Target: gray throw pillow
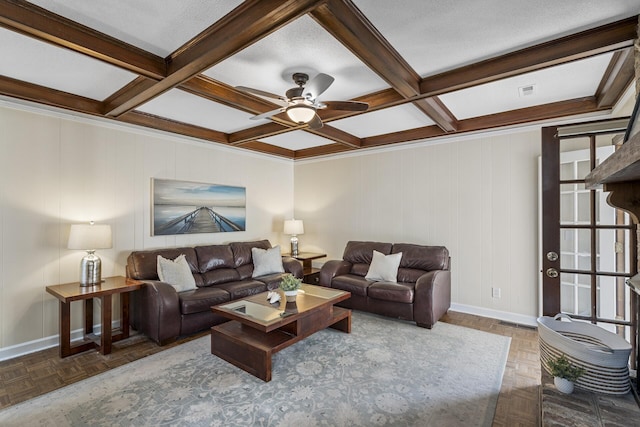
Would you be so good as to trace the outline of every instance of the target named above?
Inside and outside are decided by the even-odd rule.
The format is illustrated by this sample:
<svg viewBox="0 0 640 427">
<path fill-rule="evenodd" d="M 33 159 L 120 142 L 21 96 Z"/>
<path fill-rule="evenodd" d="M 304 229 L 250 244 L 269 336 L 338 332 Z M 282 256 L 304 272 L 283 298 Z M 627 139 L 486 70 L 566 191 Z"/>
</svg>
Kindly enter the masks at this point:
<svg viewBox="0 0 640 427">
<path fill-rule="evenodd" d="M 158 255 L 157 260 L 157 273 L 160 280 L 173 286 L 177 292 L 181 292 L 196 289 L 196 283 L 184 254 L 181 254 L 173 260 L 170 260 Z"/>
<path fill-rule="evenodd" d="M 280 247 L 279 245 L 269 249 L 251 248 L 254 268 L 252 275 L 253 278 L 269 274 L 280 273 L 284 272 Z"/>
<path fill-rule="evenodd" d="M 385 255 L 375 250 L 373 252 L 373 258 L 366 276 L 365 279 L 375 281 L 386 281 L 397 282 L 397 274 L 403 252 L 387 255 Z"/>
</svg>

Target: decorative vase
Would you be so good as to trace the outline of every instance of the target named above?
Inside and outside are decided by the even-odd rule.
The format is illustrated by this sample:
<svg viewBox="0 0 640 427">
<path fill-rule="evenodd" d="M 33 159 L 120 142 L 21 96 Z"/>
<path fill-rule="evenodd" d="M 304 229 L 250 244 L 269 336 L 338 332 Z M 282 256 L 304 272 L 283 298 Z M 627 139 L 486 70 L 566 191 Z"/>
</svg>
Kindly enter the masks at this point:
<svg viewBox="0 0 640 427">
<path fill-rule="evenodd" d="M 290 291 L 284 291 L 284 292 L 286 299 L 287 302 L 295 302 L 298 291 L 299 290 L 294 290 Z"/>
<path fill-rule="evenodd" d="M 554 377 L 554 383 L 557 389 L 562 393 L 567 394 L 571 394 L 573 391 L 574 387 L 574 383 L 564 378 L 558 377 Z"/>
</svg>

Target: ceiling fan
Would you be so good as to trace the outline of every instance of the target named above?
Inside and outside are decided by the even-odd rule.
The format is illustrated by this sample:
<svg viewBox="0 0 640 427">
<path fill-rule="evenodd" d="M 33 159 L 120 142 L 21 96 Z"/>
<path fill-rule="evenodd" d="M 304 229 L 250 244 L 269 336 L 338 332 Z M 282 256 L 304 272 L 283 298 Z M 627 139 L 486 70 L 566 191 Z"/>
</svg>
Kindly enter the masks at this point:
<svg viewBox="0 0 640 427">
<path fill-rule="evenodd" d="M 318 129 L 324 126 L 316 111 L 320 109 L 326 109 L 352 111 L 365 111 L 369 108 L 367 103 L 352 101 L 327 101 L 321 102 L 317 99 L 334 81 L 334 77 L 321 73 L 309 81 L 308 73 L 294 73 L 291 78 L 298 86 L 290 89 L 282 96 L 260 90 L 237 85 L 237 89 L 253 94 L 278 100 L 284 105 L 280 108 L 251 117 L 252 120 L 265 119 L 285 111 L 291 120 L 299 124 L 307 123 L 310 129 Z"/>
</svg>

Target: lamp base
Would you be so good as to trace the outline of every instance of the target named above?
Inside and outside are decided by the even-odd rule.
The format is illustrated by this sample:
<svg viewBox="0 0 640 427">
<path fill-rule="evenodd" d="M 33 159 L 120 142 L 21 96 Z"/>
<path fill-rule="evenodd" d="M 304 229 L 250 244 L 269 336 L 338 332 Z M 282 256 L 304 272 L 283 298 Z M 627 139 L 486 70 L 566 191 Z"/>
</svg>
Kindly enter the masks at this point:
<svg viewBox="0 0 640 427">
<path fill-rule="evenodd" d="M 88 287 L 97 285 L 101 283 L 101 260 L 98 256 L 94 254 L 94 251 L 87 251 L 87 255 L 81 260 L 80 271 L 80 286 L 84 287 Z"/>
<path fill-rule="evenodd" d="M 291 238 L 291 256 L 294 257 L 298 256 L 298 240 L 297 236 L 293 235 Z"/>
</svg>

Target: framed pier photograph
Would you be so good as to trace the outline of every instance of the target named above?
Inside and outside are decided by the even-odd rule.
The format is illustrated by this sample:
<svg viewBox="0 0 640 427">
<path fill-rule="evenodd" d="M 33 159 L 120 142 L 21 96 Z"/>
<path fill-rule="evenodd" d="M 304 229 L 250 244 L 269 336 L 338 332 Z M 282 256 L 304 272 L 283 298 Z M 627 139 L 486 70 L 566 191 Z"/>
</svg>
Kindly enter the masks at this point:
<svg viewBox="0 0 640 427">
<path fill-rule="evenodd" d="M 246 225 L 246 188 L 233 186 L 151 178 L 151 236 L 202 233 L 245 231 Z"/>
</svg>

